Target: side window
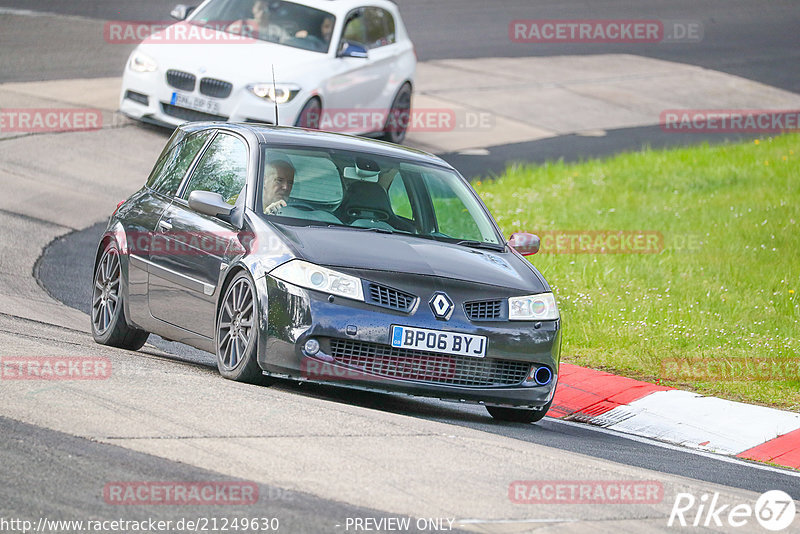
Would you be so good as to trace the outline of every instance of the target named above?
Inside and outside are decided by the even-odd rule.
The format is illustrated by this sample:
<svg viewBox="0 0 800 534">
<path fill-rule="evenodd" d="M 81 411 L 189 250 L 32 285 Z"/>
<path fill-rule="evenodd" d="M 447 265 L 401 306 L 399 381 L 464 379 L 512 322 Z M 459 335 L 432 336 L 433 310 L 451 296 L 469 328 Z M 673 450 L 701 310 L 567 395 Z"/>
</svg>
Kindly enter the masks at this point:
<svg viewBox="0 0 800 534">
<path fill-rule="evenodd" d="M 391 185 L 388 190 L 391 207 L 395 215 L 409 219 L 413 219 L 413 212 L 408 194 L 403 181 L 401 177 L 398 174 L 393 180 Z"/>
<path fill-rule="evenodd" d="M 446 181 L 439 179 L 436 174 L 423 173 L 423 178 L 426 183 L 432 201 L 439 232 L 450 237 L 480 241 L 485 240 L 473 217 L 468 214 L 464 201 Z"/>
<path fill-rule="evenodd" d="M 186 137 L 163 156 L 156 165 L 151 173 L 146 186 L 160 193 L 171 196 L 175 194 L 186 172 L 197 153 L 204 145 L 211 132 L 203 131 Z"/>
<path fill-rule="evenodd" d="M 364 24 L 366 28 L 366 46 L 371 49 L 395 43 L 395 24 L 392 15 L 387 11 L 383 9 L 375 7 L 366 7 L 363 11 Z"/>
<path fill-rule="evenodd" d="M 342 39 L 348 41 L 358 43 L 366 46 L 366 35 L 364 22 L 363 11 L 358 11 L 360 12 L 352 13 L 348 18 L 343 33 Z"/>
<path fill-rule="evenodd" d="M 248 157 L 246 144 L 238 138 L 232 135 L 220 133 L 211 143 L 198 163 L 190 179 L 182 198 L 187 199 L 192 191 L 198 190 L 215 192 L 220 194 L 226 202 L 234 203 L 246 182 Z"/>
</svg>

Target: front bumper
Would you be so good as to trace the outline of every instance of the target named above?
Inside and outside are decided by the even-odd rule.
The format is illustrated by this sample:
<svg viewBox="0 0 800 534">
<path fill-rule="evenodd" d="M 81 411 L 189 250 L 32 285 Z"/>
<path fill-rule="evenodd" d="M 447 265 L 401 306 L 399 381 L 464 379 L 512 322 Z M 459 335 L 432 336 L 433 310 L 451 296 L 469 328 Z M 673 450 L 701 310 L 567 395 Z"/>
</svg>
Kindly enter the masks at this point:
<svg viewBox="0 0 800 534">
<path fill-rule="evenodd" d="M 261 122 L 275 125 L 275 103 L 258 98 L 249 91 L 244 84 L 234 84 L 230 96 L 223 98 L 214 98 L 201 94 L 197 82 L 193 91 L 182 91 L 170 86 L 166 81 L 166 71 L 160 69 L 156 71 L 143 73 L 135 72 L 126 66 L 120 96 L 120 111 L 128 117 L 147 122 L 175 126 L 191 121 Z M 282 125 L 294 125 L 309 95 L 302 92 L 289 102 L 279 105 L 279 120 Z M 173 96 L 174 92 L 216 102 L 219 107 L 212 113 L 174 105 Z M 193 73 L 198 80 L 204 76 L 213 77 L 212 75 Z"/>
<path fill-rule="evenodd" d="M 259 364 L 269 375 L 375 391 L 391 392 L 492 405 L 540 408 L 551 400 L 556 389 L 560 348 L 560 321 L 543 321 L 537 329 L 532 322 L 470 322 L 458 306 L 449 321 L 436 321 L 425 298 L 409 313 L 392 310 L 301 288 L 266 275 L 261 282 L 261 322 L 258 358 Z M 486 336 L 488 344 L 485 358 L 458 356 L 390 347 L 391 325 L 396 325 L 443 330 Z M 541 366 L 551 370 L 552 379 L 545 385 L 538 384 L 530 375 Z M 309 339 L 318 341 L 320 351 L 310 354 L 304 348 Z M 451 295 L 457 303 L 461 296 L 456 289 Z"/>
</svg>

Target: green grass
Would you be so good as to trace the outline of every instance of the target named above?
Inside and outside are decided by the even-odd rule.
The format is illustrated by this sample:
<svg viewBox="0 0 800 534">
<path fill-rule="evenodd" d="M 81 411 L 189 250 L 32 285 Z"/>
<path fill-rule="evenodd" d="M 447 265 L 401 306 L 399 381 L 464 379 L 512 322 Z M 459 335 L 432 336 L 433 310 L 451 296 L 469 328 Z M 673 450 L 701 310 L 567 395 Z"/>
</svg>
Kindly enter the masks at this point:
<svg viewBox="0 0 800 534">
<path fill-rule="evenodd" d="M 742 143 L 671 150 L 650 150 L 573 164 L 557 163 L 511 166 L 502 177 L 473 183 L 507 235 L 513 232 L 624 230 L 661 232 L 664 247 L 656 254 L 548 254 L 546 249 L 529 258 L 554 288 L 564 322 L 563 361 L 732 399 L 800 410 L 800 135 L 793 134 Z M 702 375 L 702 359 L 733 364 L 763 359 L 782 362 L 786 367 L 771 380 L 731 379 Z M 693 372 L 688 375 L 663 370 L 672 361 L 685 362 Z"/>
</svg>

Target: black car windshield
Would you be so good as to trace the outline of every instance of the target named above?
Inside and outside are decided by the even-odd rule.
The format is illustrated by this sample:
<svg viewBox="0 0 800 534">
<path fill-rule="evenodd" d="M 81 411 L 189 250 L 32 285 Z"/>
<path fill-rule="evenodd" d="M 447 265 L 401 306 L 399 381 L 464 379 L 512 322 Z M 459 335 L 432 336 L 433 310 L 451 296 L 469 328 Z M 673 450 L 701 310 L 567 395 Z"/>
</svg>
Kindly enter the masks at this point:
<svg viewBox="0 0 800 534">
<path fill-rule="evenodd" d="M 285 1 L 267 0 L 215 0 L 208 3 L 192 15 L 188 22 L 226 32 L 298 48 L 324 53 L 328 51 L 336 17 L 330 13 L 303 5 Z"/>
<path fill-rule="evenodd" d="M 493 223 L 468 185 L 453 170 L 400 159 L 342 150 L 327 150 L 311 148 L 276 148 L 264 146 L 262 150 L 262 180 L 256 204 L 257 211 L 272 220 L 292 224 L 332 226 L 389 233 L 399 233 L 475 246 L 503 246 Z"/>
</svg>

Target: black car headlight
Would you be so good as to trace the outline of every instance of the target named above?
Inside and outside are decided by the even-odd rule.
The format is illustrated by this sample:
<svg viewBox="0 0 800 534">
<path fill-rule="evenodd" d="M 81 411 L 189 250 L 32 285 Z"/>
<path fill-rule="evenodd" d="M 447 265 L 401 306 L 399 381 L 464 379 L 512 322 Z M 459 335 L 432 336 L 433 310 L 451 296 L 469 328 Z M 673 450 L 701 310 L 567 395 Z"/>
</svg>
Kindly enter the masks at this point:
<svg viewBox="0 0 800 534">
<path fill-rule="evenodd" d="M 509 297 L 509 320 L 555 320 L 559 318 L 559 314 L 553 293 L 540 293 L 542 294 L 514 297 Z"/>
<path fill-rule="evenodd" d="M 335 295 L 355 300 L 364 301 L 362 283 L 361 279 L 301 260 L 292 260 L 273 269 L 270 273 L 273 277 L 294 285 Z"/>
</svg>

